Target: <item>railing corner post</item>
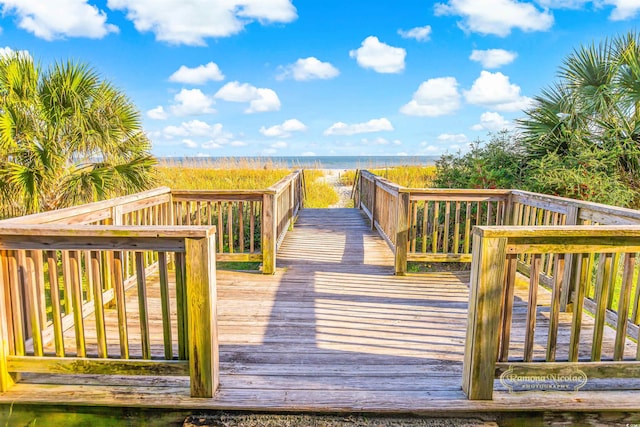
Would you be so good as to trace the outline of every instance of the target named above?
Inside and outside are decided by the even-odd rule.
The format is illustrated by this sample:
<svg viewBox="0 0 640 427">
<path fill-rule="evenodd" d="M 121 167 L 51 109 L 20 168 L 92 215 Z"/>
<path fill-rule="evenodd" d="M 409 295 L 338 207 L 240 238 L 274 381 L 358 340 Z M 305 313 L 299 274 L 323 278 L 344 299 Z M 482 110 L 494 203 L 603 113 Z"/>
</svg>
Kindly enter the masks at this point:
<svg viewBox="0 0 640 427">
<path fill-rule="evenodd" d="M 506 238 L 491 238 L 483 237 L 482 231 L 476 228 L 473 234 L 473 242 L 471 276 L 468 319 L 463 367 L 463 380 L 462 387 L 469 400 L 491 400 L 493 396 L 493 388 L 499 341 L 499 331 L 502 289 L 505 278 Z"/>
<path fill-rule="evenodd" d="M 395 275 L 402 275 L 406 274 L 407 268 L 408 236 L 409 228 L 408 217 L 409 213 L 410 193 L 406 192 L 398 192 L 397 217 L 397 223 L 395 249 Z"/>
<path fill-rule="evenodd" d="M 212 398 L 219 386 L 219 357 L 217 323 L 217 296 L 215 272 L 215 233 L 205 238 L 185 238 L 186 266 L 186 273 L 187 315 L 189 341 L 188 345 L 191 397 Z"/>
<path fill-rule="evenodd" d="M 262 242 L 261 240 L 263 263 L 263 274 L 274 274 L 276 270 L 277 235 L 277 211 L 276 198 L 275 194 L 265 193 L 263 196 L 262 223 Z"/>
</svg>

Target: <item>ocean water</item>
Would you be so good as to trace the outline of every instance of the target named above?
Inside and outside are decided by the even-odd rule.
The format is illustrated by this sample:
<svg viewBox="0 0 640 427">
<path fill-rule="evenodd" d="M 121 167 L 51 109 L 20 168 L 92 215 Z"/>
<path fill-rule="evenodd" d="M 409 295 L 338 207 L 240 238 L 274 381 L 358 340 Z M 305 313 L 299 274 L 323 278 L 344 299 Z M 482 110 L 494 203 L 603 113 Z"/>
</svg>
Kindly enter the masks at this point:
<svg viewBox="0 0 640 427">
<path fill-rule="evenodd" d="M 439 156 L 317 156 L 249 157 L 243 156 L 240 158 L 258 162 L 262 161 L 267 162 L 271 161 L 277 164 L 284 164 L 288 167 L 293 168 L 295 167 L 308 168 L 314 167 L 328 169 L 369 169 L 408 165 L 433 165 Z M 167 158 L 159 158 L 160 161 L 166 160 L 172 163 L 177 164 L 184 162 L 193 165 L 202 164 L 202 166 L 207 166 L 218 161 L 223 161 L 229 157 L 171 157 Z"/>
</svg>

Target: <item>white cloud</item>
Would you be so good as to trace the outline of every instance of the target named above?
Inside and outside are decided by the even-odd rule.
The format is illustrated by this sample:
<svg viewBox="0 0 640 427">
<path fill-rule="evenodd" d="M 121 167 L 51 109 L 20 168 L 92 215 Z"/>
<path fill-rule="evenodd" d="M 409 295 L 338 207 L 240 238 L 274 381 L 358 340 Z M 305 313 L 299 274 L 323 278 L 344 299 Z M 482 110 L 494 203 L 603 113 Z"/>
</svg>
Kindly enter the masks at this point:
<svg viewBox="0 0 640 427">
<path fill-rule="evenodd" d="M 351 124 L 351 125 L 341 122 L 337 122 L 324 131 L 324 135 L 351 135 L 363 133 L 370 133 L 382 131 L 393 131 L 394 129 L 390 121 L 386 118 L 381 118 L 379 119 L 373 119 L 363 123 Z"/>
<path fill-rule="evenodd" d="M 198 143 L 190 139 L 183 139 L 182 142 L 187 148 L 196 148 L 198 147 Z"/>
<path fill-rule="evenodd" d="M 501 115 L 495 112 L 483 112 L 480 117 L 480 123 L 476 124 L 472 126 L 472 130 L 481 131 L 479 130 L 498 131 L 505 129 L 509 129 L 512 128 L 512 124 Z"/>
<path fill-rule="evenodd" d="M 225 131 L 222 124 L 218 123 L 211 125 L 205 122 L 198 120 L 192 120 L 187 122 L 182 123 L 178 126 L 173 125 L 167 126 L 162 130 L 162 134 L 165 138 L 170 139 L 177 137 L 198 137 L 204 137 L 209 138 L 220 144 L 227 144 L 233 136 L 230 132 Z"/>
<path fill-rule="evenodd" d="M 364 138 L 360 141 L 365 145 L 387 145 L 390 143 L 388 139 L 381 137 L 377 137 L 379 138 L 371 139 Z"/>
<path fill-rule="evenodd" d="M 401 37 L 414 39 L 418 41 L 424 42 L 429 41 L 432 30 L 431 25 L 427 25 L 423 27 L 416 27 L 406 31 L 401 29 L 398 30 L 398 33 Z"/>
<path fill-rule="evenodd" d="M 169 81 L 190 84 L 203 84 L 209 81 L 219 81 L 223 80 L 225 76 L 224 76 L 216 63 L 210 62 L 205 65 L 200 65 L 194 68 L 190 68 L 183 65 L 169 77 Z"/>
<path fill-rule="evenodd" d="M 486 50 L 473 50 L 469 58 L 472 61 L 480 62 L 484 68 L 489 69 L 499 68 L 500 67 L 509 64 L 515 60 L 517 56 L 517 53 L 500 49 L 490 49 Z"/>
<path fill-rule="evenodd" d="M 309 57 L 307 58 L 300 58 L 294 63 L 280 68 L 281 72 L 276 78 L 279 80 L 283 80 L 289 78 L 299 81 L 305 81 L 317 79 L 330 79 L 339 75 L 340 71 L 329 62 L 323 62 L 314 57 Z"/>
<path fill-rule="evenodd" d="M 191 0 L 187 3 L 183 0 L 107 0 L 108 7 L 113 10 L 121 10 L 126 12 L 127 19 L 133 21 L 136 29 L 141 32 L 153 32 L 157 40 L 175 44 L 198 45 L 205 45 L 205 39 L 213 37 L 226 37 L 238 33 L 249 23 L 256 20 L 262 23 L 289 23 L 297 18 L 296 9 L 290 0 L 230 0 L 222 1 L 200 0 Z M 34 2 L 46 3 L 40 0 L 30 0 Z"/>
<path fill-rule="evenodd" d="M 301 153 L 301 156 L 316 156 L 316 153 L 311 151 L 308 151 Z"/>
<path fill-rule="evenodd" d="M 521 89 L 518 85 L 510 83 L 509 77 L 499 72 L 493 73 L 483 70 L 478 78 L 474 82 L 470 90 L 464 92 L 466 101 L 470 104 L 488 106 L 499 111 L 506 111 L 511 112 L 526 109 L 532 101 L 531 98 L 521 95 Z"/>
<path fill-rule="evenodd" d="M 272 137 L 278 137 L 282 138 L 291 136 L 291 132 L 302 131 L 307 130 L 307 126 L 299 120 L 295 119 L 290 119 L 285 121 L 281 124 L 272 126 L 268 128 L 261 127 L 259 132 L 265 136 Z"/>
<path fill-rule="evenodd" d="M 244 113 L 250 113 L 276 111 L 280 109 L 281 104 L 276 92 L 271 89 L 265 88 L 258 88 L 246 83 L 241 84 L 237 81 L 233 81 L 228 83 L 218 90 L 214 97 L 231 102 L 249 102 L 249 106 Z"/>
<path fill-rule="evenodd" d="M 640 1 L 636 0 L 604 0 L 604 3 L 608 5 L 613 5 L 614 9 L 611 14 L 610 17 L 611 20 L 616 21 L 625 20 L 633 18 L 637 15 L 640 10 Z"/>
<path fill-rule="evenodd" d="M 423 148 L 420 151 L 420 152 L 433 154 L 441 152 L 441 148 L 435 145 L 429 144 L 426 141 L 420 144 Z"/>
<path fill-rule="evenodd" d="M 222 144 L 214 140 L 209 140 L 201 145 L 201 148 L 208 149 L 215 149 L 222 148 Z"/>
<path fill-rule="evenodd" d="M 243 147 L 248 145 L 246 142 L 238 140 L 235 140 L 229 143 L 229 145 L 233 147 Z"/>
<path fill-rule="evenodd" d="M 285 148 L 288 146 L 286 142 L 282 141 L 278 141 L 270 145 L 270 147 L 276 149 Z"/>
<path fill-rule="evenodd" d="M 368 36 L 362 43 L 361 47 L 355 50 L 349 52 L 350 57 L 355 58 L 360 66 L 364 68 L 370 68 L 379 73 L 399 73 L 404 70 L 405 65 L 406 49 L 393 47 L 379 41 L 378 37 L 372 36 Z"/>
<path fill-rule="evenodd" d="M 0 48 L 0 57 L 5 57 L 9 56 L 16 55 L 22 58 L 32 58 L 28 50 L 22 50 L 16 51 L 11 48 L 7 46 L 6 47 Z"/>
<path fill-rule="evenodd" d="M 450 0 L 446 3 L 436 3 L 435 8 L 435 16 L 452 15 L 464 18 L 457 25 L 466 32 L 477 32 L 483 34 L 491 34 L 503 37 L 509 35 L 514 28 L 527 32 L 549 30 L 553 24 L 554 20 L 553 15 L 547 10 L 540 11 L 532 3 L 524 3 L 517 0 Z"/>
<path fill-rule="evenodd" d="M 537 3 L 544 7 L 555 9 L 581 9 L 591 2 L 596 8 L 600 8 L 604 6 L 613 6 L 614 8 L 609 17 L 610 20 L 617 21 L 630 19 L 635 17 L 640 10 L 640 2 L 637 0 L 537 0 Z"/>
<path fill-rule="evenodd" d="M 452 143 L 459 144 L 464 143 L 468 141 L 468 139 L 466 135 L 461 133 L 457 134 L 450 134 L 444 133 L 446 134 L 440 134 L 437 138 L 438 141 L 442 143 Z"/>
<path fill-rule="evenodd" d="M 422 83 L 414 94 L 410 102 L 401 107 L 400 112 L 407 115 L 432 117 L 436 117 L 453 113 L 460 107 L 460 97 L 457 80 L 453 77 L 443 77 L 430 79 Z"/>
<path fill-rule="evenodd" d="M 149 118 L 156 120 L 166 120 L 168 117 L 168 113 L 165 111 L 163 106 L 157 106 L 157 107 L 150 110 L 146 113 Z"/>
<path fill-rule="evenodd" d="M 199 89 L 183 89 L 174 96 L 175 104 L 170 107 L 172 113 L 179 116 L 190 115 L 198 115 L 202 114 L 215 113 L 215 109 L 211 108 L 215 101 L 212 98 L 206 95 Z"/>
<path fill-rule="evenodd" d="M 18 26 L 40 38 L 50 40 L 66 37 L 85 37 L 97 39 L 103 38 L 110 33 L 118 32 L 118 28 L 114 25 L 107 23 L 107 16 L 105 12 L 92 5 L 88 4 L 87 0 L 59 0 L 55 1 L 29 0 L 0 0 L 3 15 L 15 15 L 18 19 Z"/>
</svg>

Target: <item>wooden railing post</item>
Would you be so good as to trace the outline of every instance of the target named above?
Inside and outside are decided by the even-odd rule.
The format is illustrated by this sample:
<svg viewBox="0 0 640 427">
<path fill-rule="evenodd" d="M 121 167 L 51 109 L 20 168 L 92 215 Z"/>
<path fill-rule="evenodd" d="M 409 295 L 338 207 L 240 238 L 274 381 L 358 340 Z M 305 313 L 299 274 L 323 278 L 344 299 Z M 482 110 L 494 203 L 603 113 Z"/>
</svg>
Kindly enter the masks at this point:
<svg viewBox="0 0 640 427">
<path fill-rule="evenodd" d="M 406 274 L 407 268 L 408 237 L 409 229 L 408 219 L 410 199 L 410 193 L 406 192 L 399 192 L 397 202 L 397 215 L 395 251 L 395 275 L 402 275 Z"/>
<path fill-rule="evenodd" d="M 560 293 L 560 311 L 565 312 L 570 310 L 570 305 L 572 301 L 572 294 L 575 288 L 576 276 L 575 265 L 576 267 L 578 254 L 565 254 L 565 266 L 562 281 L 562 287 Z M 577 225 L 579 217 L 579 208 L 576 206 L 569 206 L 567 211 L 565 225 Z"/>
<path fill-rule="evenodd" d="M 8 312 L 11 312 L 8 308 L 9 300 L 8 296 L 4 293 L 9 291 L 8 275 L 7 266 L 4 254 L 0 252 L 0 392 L 5 392 L 14 384 L 14 380 L 8 370 L 7 360 L 10 350 L 9 339 L 10 341 L 10 333 L 8 319 Z"/>
<path fill-rule="evenodd" d="M 375 230 L 376 212 L 376 204 L 377 182 L 377 178 L 374 177 L 372 181 L 372 187 L 373 187 L 370 199 L 371 201 L 371 205 L 369 209 L 371 213 L 371 230 Z"/>
<path fill-rule="evenodd" d="M 217 320 L 217 305 L 215 271 L 215 236 L 212 232 L 207 238 L 185 239 L 186 259 L 186 273 L 187 313 L 189 344 L 189 366 L 191 390 L 191 396 L 211 398 L 216 392 L 219 382 L 219 362 Z"/>
<path fill-rule="evenodd" d="M 488 400 L 492 399 L 495 370 L 499 340 L 500 307 L 502 290 L 505 278 L 506 238 L 491 238 L 483 237 L 483 230 L 476 228 L 473 234 L 472 262 L 467 333 L 466 335 L 462 387 L 469 400 Z"/>
<path fill-rule="evenodd" d="M 277 214 L 276 195 L 272 193 L 265 193 L 263 196 L 262 223 L 261 243 L 262 247 L 263 263 L 263 274 L 274 274 L 276 269 L 277 223 Z"/>
</svg>

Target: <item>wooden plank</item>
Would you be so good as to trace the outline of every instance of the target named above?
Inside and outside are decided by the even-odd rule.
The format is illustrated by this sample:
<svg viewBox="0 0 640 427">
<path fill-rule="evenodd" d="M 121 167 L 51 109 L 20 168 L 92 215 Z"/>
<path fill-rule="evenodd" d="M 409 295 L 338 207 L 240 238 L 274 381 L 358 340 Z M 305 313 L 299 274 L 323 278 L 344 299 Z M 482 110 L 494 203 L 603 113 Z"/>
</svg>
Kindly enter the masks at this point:
<svg viewBox="0 0 640 427">
<path fill-rule="evenodd" d="M 274 274 L 276 270 L 276 261 L 277 227 L 276 221 L 277 215 L 277 209 L 274 196 L 270 194 L 265 194 L 263 199 L 262 214 L 262 226 L 261 235 L 262 241 L 261 243 L 263 259 L 263 265 L 262 270 L 264 274 Z"/>
<path fill-rule="evenodd" d="M 443 253 L 449 253 L 449 234 L 451 209 L 449 200 L 445 204 L 444 230 L 443 231 Z"/>
<path fill-rule="evenodd" d="M 558 376 L 575 376 L 578 370 L 583 372 L 589 380 L 593 379 L 614 378 L 640 378 L 640 363 L 626 361 L 624 362 L 615 361 L 611 362 L 580 362 L 574 363 L 560 362 L 530 363 L 496 363 L 496 377 L 498 377 L 504 372 L 511 368 L 515 368 L 532 376 L 543 375 L 548 375 L 549 371 Z"/>
<path fill-rule="evenodd" d="M 471 231 L 471 203 L 466 201 L 465 229 L 464 236 L 464 253 L 469 255 L 470 251 L 470 243 L 472 238 Z"/>
<path fill-rule="evenodd" d="M 116 359 L 99 359 L 70 357 L 66 358 L 19 356 L 8 356 L 8 367 L 11 372 L 69 374 L 101 375 L 170 376 L 184 376 L 189 374 L 187 362 L 183 361 L 120 360 Z"/>
<path fill-rule="evenodd" d="M 433 205 L 433 217 L 432 230 L 432 246 L 431 250 L 434 254 L 438 252 L 439 228 L 439 202 L 435 201 Z"/>
<path fill-rule="evenodd" d="M 260 253 L 240 253 L 228 254 L 222 253 L 224 254 L 217 253 L 216 256 L 217 261 L 222 262 L 261 262 L 263 259 L 263 255 Z"/>
<path fill-rule="evenodd" d="M 62 316 L 60 298 L 60 292 L 58 276 L 57 259 L 57 253 L 54 251 L 47 251 L 46 255 L 47 261 L 51 303 L 52 313 L 52 320 L 54 332 L 55 350 L 56 357 L 65 357 L 64 341 L 62 323 Z"/>
<path fill-rule="evenodd" d="M 460 201 L 456 201 L 455 208 L 454 226 L 453 247 L 453 253 L 458 255 L 460 247 L 459 241 L 460 235 L 460 219 L 461 205 Z"/>
<path fill-rule="evenodd" d="M 86 357 L 86 348 L 84 327 L 83 310 L 82 312 L 83 299 L 79 272 L 80 264 L 80 254 L 76 251 L 70 251 L 68 257 L 70 286 L 74 324 L 74 330 L 76 346 L 76 353 L 78 357 Z"/>
<path fill-rule="evenodd" d="M 532 260 L 529 281 L 529 287 L 527 309 L 527 317 L 525 330 L 524 362 L 530 362 L 533 358 L 533 353 L 534 337 L 537 313 L 537 302 L 539 279 L 540 274 L 541 256 L 540 254 L 535 254 Z"/>
<path fill-rule="evenodd" d="M 245 211 L 243 202 L 239 201 L 238 204 L 238 242 L 239 248 L 238 252 L 244 253 L 245 251 L 244 234 L 245 236 L 244 225 L 244 219 Z"/>
<path fill-rule="evenodd" d="M 10 324 L 8 320 L 12 315 L 10 301 L 10 297 L 5 294 L 11 291 L 9 280 L 9 272 L 7 271 L 8 263 L 7 265 L 6 253 L 0 253 L 0 392 L 6 392 L 13 386 L 14 380 L 10 374 L 7 358 L 11 353 L 10 339 L 12 334 Z"/>
<path fill-rule="evenodd" d="M 96 251 L 91 251 L 90 256 L 90 260 L 86 260 L 92 265 L 92 271 L 93 279 L 92 281 L 94 297 L 94 311 L 96 323 L 98 354 L 100 358 L 104 358 L 108 357 L 107 349 L 105 323 L 104 316 L 103 288 L 102 283 L 102 278 L 100 272 L 100 261 L 99 259 L 100 253 Z"/>
<path fill-rule="evenodd" d="M 578 256 L 575 271 L 576 278 L 575 282 L 575 297 L 570 339 L 568 359 L 571 362 L 576 362 L 578 358 L 580 335 L 582 326 L 583 306 L 588 286 L 591 281 L 591 267 L 590 256 L 587 252 Z"/>
<path fill-rule="evenodd" d="M 564 275 L 565 261 L 564 257 L 555 256 L 554 281 L 554 285 L 552 291 L 552 299 L 550 309 L 546 361 L 551 362 L 555 361 L 558 342 L 557 344 L 560 310 L 561 296 L 561 292 L 563 284 L 562 282 Z"/>
<path fill-rule="evenodd" d="M 447 254 L 437 253 L 408 253 L 407 256 L 407 260 L 413 262 L 453 262 L 470 263 L 472 260 L 472 254 L 459 254 L 451 253 Z"/>
<path fill-rule="evenodd" d="M 143 256 L 144 252 L 136 251 L 135 256 L 137 284 L 138 306 L 140 322 L 140 330 L 142 353 L 142 359 L 150 359 L 149 325 L 147 307 L 147 303 L 146 278 L 144 273 L 145 269 Z"/>
<path fill-rule="evenodd" d="M 628 317 L 631 294 L 636 258 L 636 253 L 629 253 L 624 255 L 624 261 L 623 272 L 618 303 L 618 321 L 616 327 L 616 336 L 614 348 L 614 353 L 613 360 L 618 361 L 623 360 L 625 347 L 627 339 Z"/>
<path fill-rule="evenodd" d="M 40 322 L 40 311 L 38 305 L 39 296 L 37 294 L 38 292 L 36 274 L 34 263 L 34 255 L 32 251 L 18 251 L 18 261 L 22 268 L 22 273 L 20 276 L 22 280 L 21 284 L 24 291 L 24 298 L 25 296 L 24 306 L 27 312 L 25 318 L 27 322 L 27 326 L 30 330 L 34 354 L 40 357 L 43 353 L 42 329 Z"/>
<path fill-rule="evenodd" d="M 169 283 L 166 252 L 160 252 L 158 255 L 158 261 L 161 301 L 163 339 L 164 349 L 164 355 L 166 360 L 170 360 L 173 358 L 172 339 L 170 309 Z"/>
<path fill-rule="evenodd" d="M 128 329 L 125 296 L 125 290 L 123 276 L 123 259 L 125 256 L 122 251 L 117 251 L 113 253 L 113 285 L 115 296 L 117 315 L 117 323 L 119 334 L 120 357 L 123 359 L 129 359 L 129 346 Z"/>
<path fill-rule="evenodd" d="M 508 360 L 509 354 L 509 347 L 511 332 L 513 313 L 514 295 L 516 280 L 517 266 L 518 260 L 516 255 L 507 255 L 505 280 L 505 284 L 503 288 L 501 307 L 501 314 L 499 330 L 501 334 L 498 361 L 504 361 Z"/>
<path fill-rule="evenodd" d="M 477 261 L 473 266 L 471 274 L 468 321 L 463 370 L 463 378 L 462 389 L 470 400 L 490 400 L 493 395 L 493 382 L 498 345 L 501 289 L 505 279 L 505 271 L 504 267 L 506 255 L 505 251 L 506 239 L 484 239 L 480 233 L 474 232 L 473 253 L 474 257 Z"/>
<path fill-rule="evenodd" d="M 397 209 L 396 218 L 396 240 L 395 263 L 395 275 L 402 275 L 406 274 L 407 268 L 407 253 L 409 225 L 408 217 L 409 213 L 409 193 L 401 193 L 398 195 L 396 209 Z"/>
<path fill-rule="evenodd" d="M 217 304 L 215 272 L 215 243 L 214 236 L 206 239 L 187 239 L 186 244 L 186 283 L 188 304 L 189 354 L 189 365 L 191 392 L 191 397 L 213 397 L 218 387 L 219 381 L 219 364 L 217 318 L 216 308 Z"/>
<path fill-rule="evenodd" d="M 597 361 L 601 360 L 602 350 L 603 334 L 606 316 L 607 302 L 609 293 L 608 290 L 611 285 L 611 276 L 613 256 L 611 253 L 601 254 L 600 255 L 596 280 L 596 303 L 595 322 L 593 334 L 591 356 L 591 361 Z"/>
<path fill-rule="evenodd" d="M 178 352 L 178 358 L 181 360 L 186 360 L 187 358 L 188 351 L 187 347 L 189 339 L 188 335 L 187 302 L 185 278 L 185 271 L 186 267 L 185 262 L 185 257 L 184 253 L 175 253 L 175 270 L 176 292 L 177 320 Z"/>
<path fill-rule="evenodd" d="M 233 216 L 233 203 L 228 201 L 227 206 L 227 234 L 229 253 L 233 253 L 234 251 L 235 239 L 234 241 L 233 224 L 234 221 Z"/>
</svg>

